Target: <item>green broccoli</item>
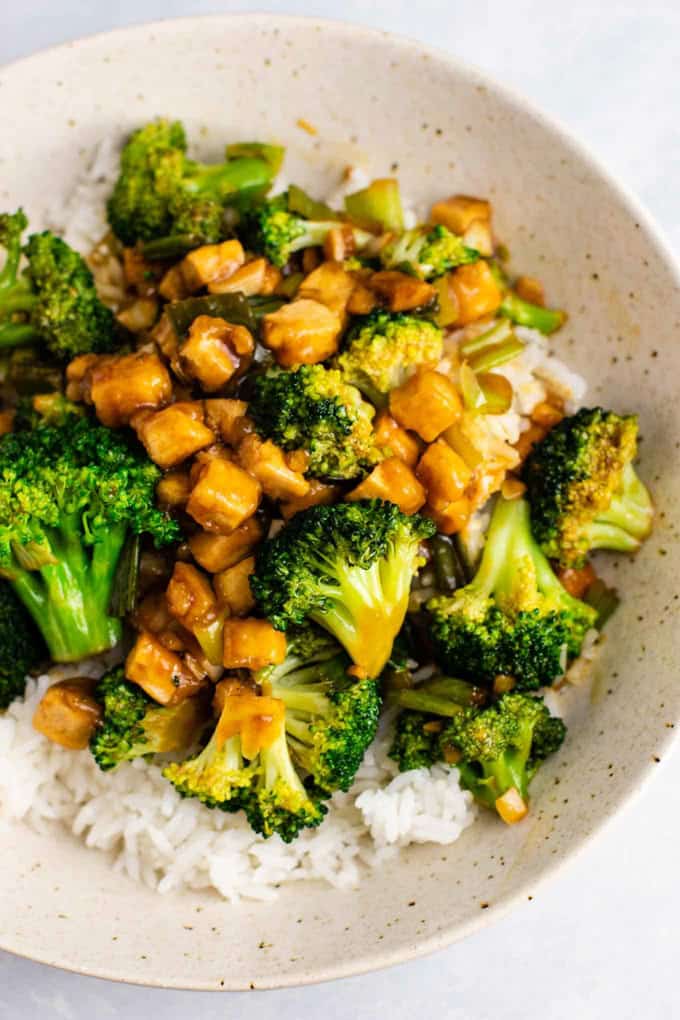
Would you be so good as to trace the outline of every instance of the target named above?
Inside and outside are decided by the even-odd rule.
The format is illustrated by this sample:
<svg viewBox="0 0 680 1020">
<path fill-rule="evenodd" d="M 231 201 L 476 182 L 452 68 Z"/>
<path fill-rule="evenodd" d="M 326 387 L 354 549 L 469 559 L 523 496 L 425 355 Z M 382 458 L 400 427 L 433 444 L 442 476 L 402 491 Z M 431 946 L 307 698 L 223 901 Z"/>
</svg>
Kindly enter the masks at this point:
<svg viewBox="0 0 680 1020">
<path fill-rule="evenodd" d="M 255 772 L 252 785 L 242 804 L 252 829 L 266 837 L 276 834 L 286 843 L 292 842 L 303 828 L 316 827 L 322 822 L 327 810 L 321 791 L 305 786 L 294 764 L 286 732 L 285 722 L 282 718 L 277 736 L 271 744 L 260 751 L 255 762 Z"/>
<path fill-rule="evenodd" d="M 37 667 L 47 654 L 42 639 L 31 618 L 8 584 L 0 581 L 0 710 L 6 709 L 13 701 L 24 693 L 27 673 Z"/>
<path fill-rule="evenodd" d="M 371 679 L 358 680 L 349 676 L 347 670 L 352 662 L 334 640 L 317 628 L 305 628 L 289 635 L 286 658 L 282 665 L 267 667 L 256 675 L 264 690 L 284 702 L 286 712 L 285 723 L 289 747 L 294 759 L 312 778 L 316 787 L 329 793 L 339 789 L 345 791 L 350 788 L 367 748 L 375 736 L 380 710 L 380 699 L 376 682 Z"/>
<path fill-rule="evenodd" d="M 5 265 L 0 273 L 0 349 L 43 342 L 53 355 L 66 361 L 80 354 L 106 352 L 114 349 L 120 331 L 112 312 L 97 297 L 93 276 L 82 257 L 59 238 L 48 232 L 32 235 L 24 249 L 27 259 L 27 269 L 20 271 L 22 250 L 21 236 L 28 224 L 22 209 L 13 214 L 0 214 L 0 245 L 6 249 Z"/>
<path fill-rule="evenodd" d="M 313 507 L 299 513 L 276 535 L 257 548 L 255 573 L 250 578 L 251 589 L 263 612 L 278 629 L 285 630 L 292 624 L 300 624 L 308 619 L 327 629 L 343 645 L 365 677 L 378 677 L 389 657 L 393 642 L 401 627 L 407 610 L 411 581 L 421 563 L 419 546 L 423 539 L 432 535 L 435 529 L 431 521 L 416 515 L 406 516 L 394 504 L 376 500 Z"/>
<path fill-rule="evenodd" d="M 567 316 L 563 310 L 548 308 L 529 302 L 521 298 L 514 291 L 506 290 L 498 312 L 500 316 L 508 319 L 517 325 L 538 330 L 544 334 L 549 335 L 556 331 L 565 323 Z"/>
<path fill-rule="evenodd" d="M 76 404 L 69 400 L 60 392 L 53 392 L 19 398 L 17 403 L 13 425 L 15 431 L 26 430 L 47 425 L 58 426 L 66 423 L 70 416 L 83 417 L 85 413 L 84 405 Z"/>
<path fill-rule="evenodd" d="M 434 676 L 420 685 L 389 691 L 388 704 L 402 708 L 396 720 L 394 737 L 389 756 L 398 763 L 401 771 L 430 766 L 443 757 L 439 736 L 447 720 L 459 714 L 471 706 L 480 707 L 487 699 L 487 694 L 483 689 L 453 677 Z"/>
<path fill-rule="evenodd" d="M 382 265 L 387 269 L 397 269 L 425 280 L 433 280 L 458 266 L 478 261 L 480 256 L 476 250 L 465 245 L 461 237 L 454 234 L 443 225 L 422 225 L 407 230 L 381 249 L 380 258 Z"/>
<path fill-rule="evenodd" d="M 6 435 L 0 439 L 0 575 L 6 577 L 36 622 L 55 661 L 75 661 L 111 648 L 121 638 L 121 622 L 109 615 L 109 600 L 120 556 L 128 534 L 148 532 L 159 545 L 179 539 L 179 525 L 154 505 L 155 487 L 161 473 L 137 445 L 122 435 L 75 415 L 59 426 L 45 426 L 31 431 Z"/>
<path fill-rule="evenodd" d="M 455 717 L 440 735 L 439 742 L 442 749 L 455 748 L 461 756 L 457 764 L 462 784 L 482 804 L 492 809 L 498 809 L 498 800 L 514 788 L 526 805 L 528 797 L 529 784 L 544 760 L 560 748 L 567 730 L 561 719 L 551 716 L 542 699 L 512 692 L 504 695 L 495 703 L 480 710 L 469 708 Z"/>
<path fill-rule="evenodd" d="M 247 151 L 228 149 L 225 163 L 207 165 L 191 160 L 186 156 L 187 142 L 183 124 L 160 119 L 148 124 L 132 134 L 121 154 L 120 173 L 108 203 L 109 222 L 116 236 L 126 245 L 178 235 L 189 235 L 192 244 L 214 242 L 224 237 L 224 210 L 226 206 L 262 198 L 271 185 L 280 161 L 270 158 L 270 151 L 280 151 L 271 147 L 248 147 Z"/>
<path fill-rule="evenodd" d="M 531 508 L 531 521 L 534 534 L 546 555 L 566 566 L 580 566 L 591 550 L 602 549 L 630 552 L 637 550 L 651 531 L 653 511 L 650 495 L 633 467 L 637 449 L 637 418 L 633 415 L 621 416 L 601 408 L 583 409 L 559 422 L 533 449 L 523 467 L 523 475 Z"/>
<path fill-rule="evenodd" d="M 235 813 L 241 809 L 250 795 L 256 768 L 253 762 L 249 763 L 243 756 L 240 734 L 233 735 L 224 740 L 219 739 L 219 725 L 213 732 L 207 744 L 197 755 L 183 762 L 169 764 L 163 770 L 163 775 L 183 797 L 195 797 L 207 807 Z"/>
<path fill-rule="evenodd" d="M 390 313 L 378 310 L 358 320 L 349 330 L 342 353 L 337 358 L 337 365 L 349 383 L 355 386 L 377 405 L 384 405 L 390 390 L 403 384 L 422 365 L 435 365 L 441 359 L 443 350 L 443 337 L 441 329 L 430 320 L 405 313 Z"/>
<path fill-rule="evenodd" d="M 284 194 L 255 207 L 245 215 L 239 228 L 239 236 L 248 250 L 264 255 L 277 267 L 285 266 L 293 254 L 306 248 L 322 245 L 330 231 L 335 228 L 352 229 L 355 246 L 360 251 L 375 237 L 371 233 L 349 225 L 340 220 L 312 220 L 290 210 L 288 195 Z"/>
<path fill-rule="evenodd" d="M 248 412 L 261 436 L 274 440 L 283 450 L 304 449 L 309 455 L 308 475 L 328 479 L 352 479 L 370 470 L 382 457 L 375 445 L 372 424 L 375 409 L 362 398 L 358 389 L 346 383 L 340 372 L 318 364 L 302 366 L 291 371 L 274 368 L 256 378 Z"/>
<path fill-rule="evenodd" d="M 124 667 L 120 666 L 105 674 L 96 685 L 95 696 L 102 706 L 103 716 L 90 741 L 90 749 L 99 767 L 105 771 L 114 768 L 122 762 L 149 755 L 181 750 L 189 747 L 200 735 L 209 717 L 209 705 L 203 696 L 190 697 L 173 706 L 161 706 L 148 696 L 141 688 L 125 679 Z"/>
<path fill-rule="evenodd" d="M 568 658 L 579 654 L 586 631 L 595 625 L 596 611 L 569 595 L 555 576 L 548 561 L 532 537 L 528 505 L 523 499 L 507 500 L 499 498 L 494 509 L 479 568 L 472 581 L 449 596 L 436 596 L 426 604 L 431 617 L 431 631 L 436 657 L 443 669 L 462 678 L 491 683 L 497 675 L 512 675 L 519 690 L 531 690 L 551 683 L 564 672 Z"/>
</svg>

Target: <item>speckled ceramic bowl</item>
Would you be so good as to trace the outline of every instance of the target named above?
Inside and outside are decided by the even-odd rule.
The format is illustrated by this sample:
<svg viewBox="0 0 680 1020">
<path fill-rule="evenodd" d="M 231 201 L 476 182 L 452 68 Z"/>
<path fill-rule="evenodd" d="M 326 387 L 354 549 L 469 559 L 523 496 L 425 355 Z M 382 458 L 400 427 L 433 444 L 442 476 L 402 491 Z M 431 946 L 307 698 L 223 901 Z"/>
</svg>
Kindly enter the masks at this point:
<svg viewBox="0 0 680 1020">
<path fill-rule="evenodd" d="M 217 152 L 226 138 L 275 137 L 289 145 L 289 174 L 304 184 L 330 184 L 342 164 L 359 159 L 379 174 L 398 170 L 406 194 L 420 201 L 461 190 L 492 198 L 498 231 L 511 245 L 515 264 L 542 277 L 551 296 L 571 313 L 569 325 L 554 341 L 565 358 L 591 380 L 591 399 L 642 413 L 642 469 L 661 509 L 656 533 L 638 558 L 609 564 L 621 589 L 633 592 L 613 620 L 591 693 L 575 700 L 567 746 L 537 779 L 531 818 L 511 830 L 487 815 L 451 848 L 421 847 L 409 851 L 367 879 L 360 892 L 337 892 L 315 884 L 283 890 L 277 903 L 231 906 L 209 895 L 156 895 L 112 872 L 106 858 L 68 837 L 42 838 L 21 827 L 4 834 L 0 880 L 0 946 L 22 955 L 85 973 L 155 985 L 203 989 L 268 987 L 329 979 L 368 970 L 427 953 L 474 931 L 529 894 L 588 841 L 638 791 L 666 750 L 680 706 L 677 678 L 680 552 L 678 546 L 680 403 L 678 397 L 680 297 L 677 268 L 645 215 L 574 142 L 515 96 L 458 63 L 418 44 L 348 25 L 257 15 L 184 20 L 134 28 L 60 47 L 0 71 L 0 206 L 21 202 L 38 217 L 47 197 L 69 192 L 85 150 L 106 133 L 119 134 L 161 112 L 181 118 Z M 317 128 L 313 137 L 297 126 L 301 117 Z M 661 621 L 650 640 L 647 620 Z M 637 605 L 634 592 L 644 592 L 644 610 Z"/>
</svg>

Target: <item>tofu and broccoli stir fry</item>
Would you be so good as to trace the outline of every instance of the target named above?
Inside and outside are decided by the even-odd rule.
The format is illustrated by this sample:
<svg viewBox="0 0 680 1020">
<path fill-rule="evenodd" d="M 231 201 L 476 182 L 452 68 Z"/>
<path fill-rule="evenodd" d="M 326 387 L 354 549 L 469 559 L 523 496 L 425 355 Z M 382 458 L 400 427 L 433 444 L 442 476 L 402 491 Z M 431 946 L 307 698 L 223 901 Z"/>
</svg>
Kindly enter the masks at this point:
<svg viewBox="0 0 680 1020">
<path fill-rule="evenodd" d="M 637 417 L 598 407 L 575 409 L 547 382 L 539 399 L 520 401 L 517 368 L 531 343 L 557 333 L 567 316 L 547 306 L 538 280 L 508 275 L 506 251 L 494 236 L 490 203 L 460 194 L 436 201 L 423 224 L 410 222 L 395 179 L 378 179 L 330 206 L 294 185 L 275 193 L 284 151 L 259 142 L 229 145 L 223 163 L 206 165 L 189 158 L 183 125 L 160 120 L 142 127 L 126 141 L 108 207 L 109 234 L 85 257 L 50 232 L 30 234 L 23 210 L 0 215 L 0 360 L 0 709 L 23 695 L 27 674 L 109 653 L 108 671 L 97 680 L 63 677 L 47 689 L 34 717 L 35 729 L 62 746 L 91 753 L 102 771 L 148 756 L 180 794 L 219 811 L 244 812 L 254 831 L 288 841 L 322 821 L 334 791 L 348 791 L 385 711 L 394 728 L 391 756 L 402 771 L 445 763 L 458 769 L 464 789 L 510 824 L 527 814 L 531 777 L 564 740 L 565 724 L 550 714 L 540 691 L 557 683 L 616 606 L 616 594 L 597 577 L 590 558 L 595 549 L 634 553 L 652 529 L 652 500 L 635 470 Z"/>
</svg>

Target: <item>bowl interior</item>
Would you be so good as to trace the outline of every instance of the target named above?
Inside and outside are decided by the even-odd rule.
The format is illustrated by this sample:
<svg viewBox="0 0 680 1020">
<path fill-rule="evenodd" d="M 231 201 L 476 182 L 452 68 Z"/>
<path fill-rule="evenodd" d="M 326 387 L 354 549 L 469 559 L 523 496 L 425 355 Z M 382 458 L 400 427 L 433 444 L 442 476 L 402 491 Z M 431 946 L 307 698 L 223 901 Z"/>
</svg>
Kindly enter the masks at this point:
<svg viewBox="0 0 680 1020">
<path fill-rule="evenodd" d="M 572 697 L 568 744 L 536 781 L 532 818 L 511 830 L 484 816 L 453 847 L 414 847 L 367 878 L 359 893 L 335 891 L 312 883 L 283 890 L 276 903 L 229 905 L 205 894 L 158 896 L 113 872 L 105 855 L 89 852 L 65 834 L 39 836 L 19 826 L 5 833 L 0 888 L 0 945 L 10 951 L 86 973 L 164 986 L 203 988 L 267 987 L 335 977 L 386 965 L 441 946 L 487 922 L 575 852 L 638 788 L 667 744 L 680 704 L 673 666 L 678 649 L 678 472 L 680 402 L 674 397 L 680 358 L 675 340 L 680 314 L 678 280 L 669 256 L 637 209 L 572 142 L 519 101 L 479 76 L 415 44 L 350 26 L 268 16 L 240 16 L 185 20 L 135 28 L 57 48 L 0 71 L 0 137 L 13 139 L 0 158 L 0 205 L 22 204 L 36 221 L 56 196 L 66 196 L 93 145 L 105 134 L 117 136 L 160 113 L 182 119 L 208 153 L 218 156 L 225 141 L 253 137 L 279 140 L 289 146 L 286 176 L 321 190 L 336 182 L 342 165 L 358 162 L 377 174 L 399 173 L 405 195 L 419 203 L 457 190 L 491 197 L 498 233 L 510 244 L 514 265 L 542 278 L 552 299 L 570 312 L 570 321 L 554 342 L 557 353 L 589 378 L 589 401 L 640 412 L 643 436 L 641 470 L 661 508 L 656 533 L 637 559 L 606 562 L 625 600 L 610 626 L 591 691 Z M 301 117 L 317 129 L 312 136 L 297 126 Z M 656 622 L 653 643 L 646 628 Z"/>
</svg>

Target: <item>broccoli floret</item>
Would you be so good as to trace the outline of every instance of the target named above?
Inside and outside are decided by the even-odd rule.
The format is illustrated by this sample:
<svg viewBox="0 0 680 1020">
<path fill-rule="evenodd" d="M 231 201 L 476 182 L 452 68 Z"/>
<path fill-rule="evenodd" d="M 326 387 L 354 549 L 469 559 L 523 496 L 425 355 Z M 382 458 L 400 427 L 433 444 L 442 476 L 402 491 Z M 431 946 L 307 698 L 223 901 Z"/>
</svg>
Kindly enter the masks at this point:
<svg viewBox="0 0 680 1020">
<path fill-rule="evenodd" d="M 269 158 L 266 152 L 250 147 L 244 156 L 237 150 L 228 151 L 226 162 L 208 166 L 189 159 L 186 154 L 187 140 L 182 124 L 161 119 L 148 124 L 133 133 L 122 151 L 119 176 L 108 204 L 108 218 L 114 233 L 126 245 L 177 235 L 189 235 L 195 243 L 216 242 L 224 235 L 224 210 L 226 206 L 262 197 L 270 186 L 277 170 L 277 163 Z"/>
<path fill-rule="evenodd" d="M 301 624 L 308 619 L 328 630 L 343 646 L 366 677 L 378 677 L 389 657 L 393 642 L 403 623 L 407 608 L 411 582 L 420 565 L 419 543 L 435 531 L 432 522 L 416 515 L 406 516 L 394 504 L 377 499 L 310 508 L 295 515 L 281 531 L 258 548 L 255 571 L 250 580 L 251 589 L 261 608 L 276 628 L 285 630 L 292 624 Z"/>
<path fill-rule="evenodd" d="M 0 580 L 0 710 L 6 709 L 14 699 L 24 694 L 27 673 L 37 667 L 47 654 L 44 643 L 31 618 L 8 584 Z"/>
<path fill-rule="evenodd" d="M 203 750 L 192 758 L 180 763 L 171 763 L 163 769 L 163 775 L 183 797 L 195 797 L 207 807 L 235 813 L 241 809 L 250 795 L 255 773 L 255 764 L 247 761 L 243 754 L 240 734 L 235 734 L 224 740 L 220 738 L 218 725 Z"/>
<path fill-rule="evenodd" d="M 453 747 L 459 751 L 461 758 L 457 765 L 463 786 L 468 789 L 479 802 L 492 809 L 496 808 L 498 799 L 514 788 L 526 804 L 528 797 L 529 784 L 544 759 L 559 749 L 564 739 L 566 728 L 562 720 L 551 716 L 542 699 L 515 692 L 504 695 L 494 704 L 480 710 L 468 709 L 456 716 L 441 734 L 439 740 L 441 748 Z"/>
<path fill-rule="evenodd" d="M 306 248 L 322 245 L 330 231 L 335 228 L 352 229 L 355 247 L 359 250 L 366 246 L 375 235 L 338 220 L 308 220 L 298 213 L 289 210 L 288 194 L 283 194 L 250 210 L 244 217 L 239 228 L 239 236 L 248 250 L 264 255 L 277 267 L 285 266 L 293 254 Z"/>
<path fill-rule="evenodd" d="M 621 416 L 601 408 L 584 409 L 557 424 L 532 451 L 523 467 L 523 478 L 527 486 L 533 532 L 546 555 L 566 566 L 580 566 L 591 550 L 602 549 L 630 552 L 637 550 L 652 528 L 653 508 L 649 493 L 633 467 L 637 446 L 638 419 L 632 415 Z"/>
<path fill-rule="evenodd" d="M 13 424 L 14 431 L 28 430 L 46 425 L 58 426 L 66 423 L 70 416 L 81 417 L 85 416 L 85 409 L 83 405 L 77 404 L 69 400 L 60 392 L 38 394 L 31 397 L 22 397 L 17 403 Z"/>
<path fill-rule="evenodd" d="M 82 257 L 59 238 L 49 232 L 31 235 L 24 250 L 28 261 L 25 271 L 20 270 L 22 250 L 20 238 L 28 223 L 23 211 L 19 210 L 15 214 L 0 214 L 0 245 L 6 249 L 5 265 L 0 273 L 0 348 L 14 347 L 41 342 L 58 358 L 67 360 L 84 353 L 111 351 L 115 346 L 119 331 L 113 314 L 97 296 L 93 276 Z"/>
<path fill-rule="evenodd" d="M 456 235 L 443 225 L 422 225 L 408 230 L 380 250 L 380 260 L 385 268 L 401 270 L 425 280 L 431 280 L 443 275 L 455 267 L 477 261 L 481 257 L 476 250 L 465 245 L 461 237 Z"/>
<path fill-rule="evenodd" d="M 112 670 L 100 679 L 95 691 L 95 696 L 102 706 L 103 716 L 90 741 L 90 749 L 99 767 L 104 771 L 114 768 L 122 762 L 149 755 L 181 750 L 190 746 L 200 735 L 209 717 L 209 706 L 202 696 L 188 698 L 176 705 L 161 706 L 148 696 L 141 688 L 125 679 L 124 667 L 120 666 Z"/>
<path fill-rule="evenodd" d="M 548 685 L 564 672 L 568 656 L 578 656 L 586 631 L 595 624 L 596 614 L 591 607 L 569 595 L 561 585 L 531 534 L 528 504 L 523 500 L 506 500 L 499 498 L 494 509 L 479 568 L 472 582 L 448 596 L 437 596 L 428 602 L 435 653 L 442 668 L 455 676 L 491 683 L 496 675 L 512 675 L 518 689 L 529 690 Z"/>
<path fill-rule="evenodd" d="M 327 810 L 320 791 L 305 786 L 293 762 L 286 733 L 285 722 L 282 718 L 277 736 L 271 744 L 260 751 L 256 761 L 255 773 L 252 785 L 243 803 L 246 816 L 252 828 L 266 837 L 276 834 L 286 843 L 292 842 L 303 828 L 316 827 L 322 822 Z"/>
<path fill-rule="evenodd" d="M 422 365 L 434 365 L 441 359 L 443 348 L 442 330 L 430 320 L 403 313 L 392 314 L 378 310 L 357 321 L 351 328 L 347 336 L 344 349 L 337 359 L 337 365 L 349 383 L 353 384 L 375 403 L 383 405 L 390 390 L 403 384 Z"/>
<path fill-rule="evenodd" d="M 439 738 L 442 725 L 431 715 L 416 711 L 402 711 L 397 717 L 394 735 L 389 755 L 397 764 L 401 772 L 430 767 L 442 759 L 442 754 Z"/>
<path fill-rule="evenodd" d="M 155 506 L 154 495 L 160 471 L 132 441 L 85 418 L 72 417 L 61 426 L 46 426 L 27 432 L 9 434 L 0 439 L 0 575 L 7 578 L 37 624 L 55 661 L 75 661 L 111 648 L 121 637 L 121 623 L 109 615 L 109 602 L 120 555 L 128 534 L 150 533 L 158 546 L 180 538 L 178 524 Z"/>
<path fill-rule="evenodd" d="M 284 703 L 286 711 L 285 723 L 289 746 L 294 759 L 312 778 L 317 787 L 329 793 L 339 789 L 345 791 L 350 788 L 367 748 L 375 736 L 380 710 L 380 699 L 376 682 L 371 679 L 358 680 L 349 676 L 347 670 L 352 661 L 324 631 L 306 628 L 289 635 L 286 659 L 281 665 L 268 667 L 256 675 L 265 690 Z"/>
<path fill-rule="evenodd" d="M 304 449 L 309 455 L 308 476 L 332 479 L 352 479 L 371 469 L 382 456 L 375 445 L 372 424 L 375 409 L 362 398 L 358 389 L 346 383 L 340 372 L 320 365 L 305 365 L 291 371 L 274 368 L 256 378 L 249 411 L 261 436 L 272 439 L 285 450 Z"/>
</svg>

